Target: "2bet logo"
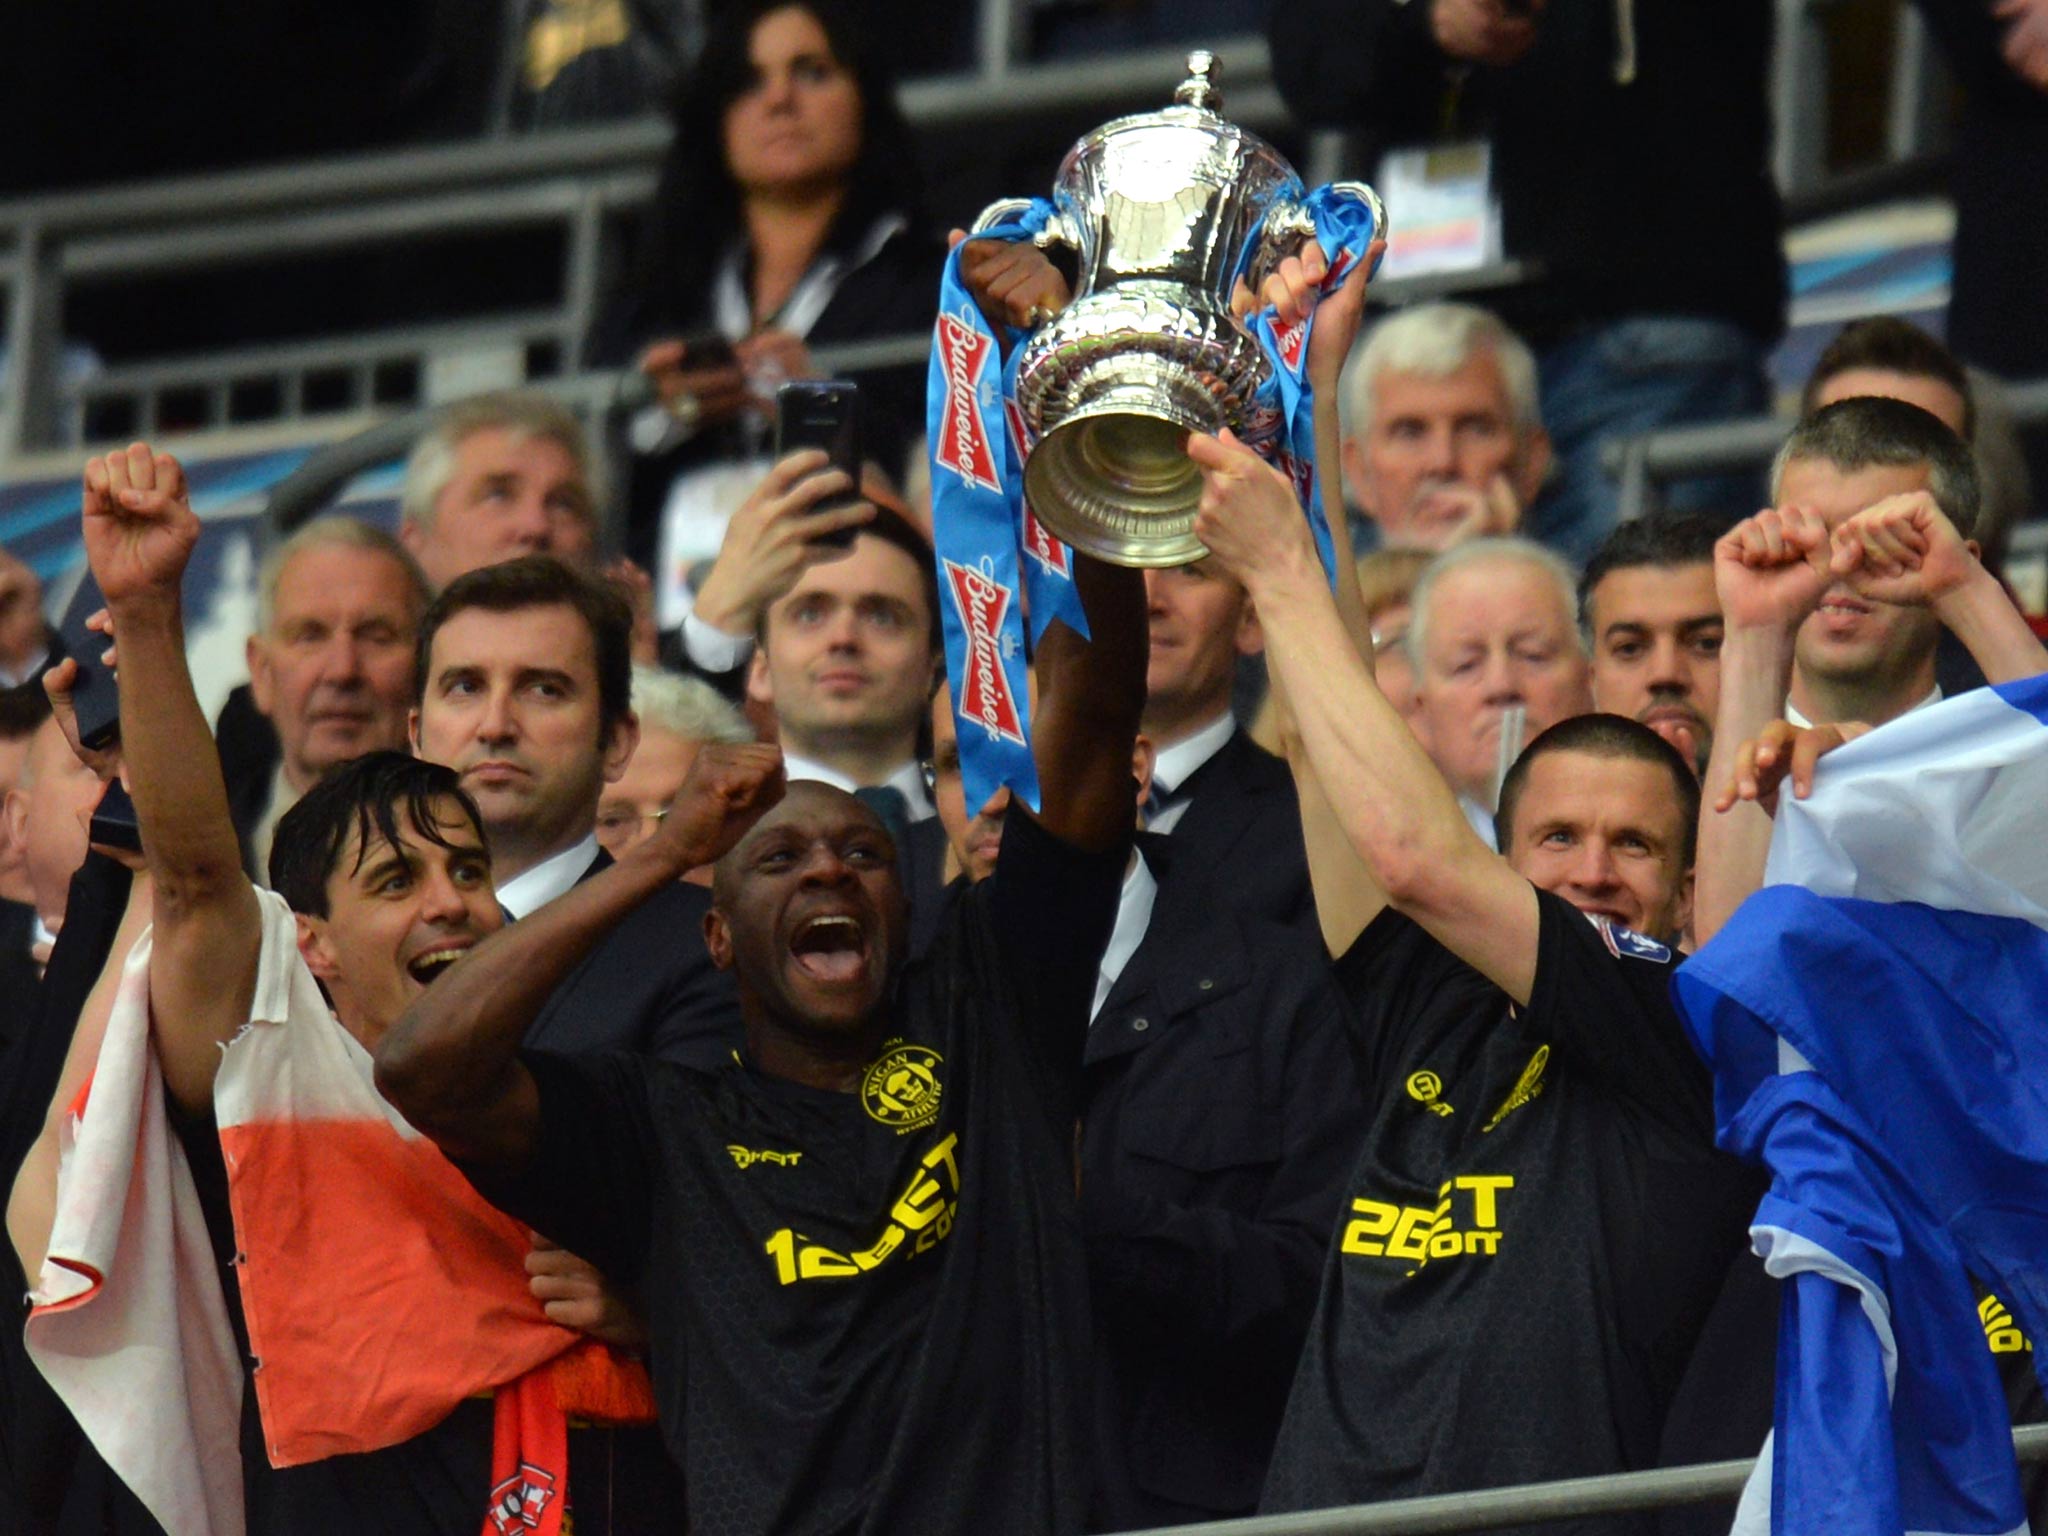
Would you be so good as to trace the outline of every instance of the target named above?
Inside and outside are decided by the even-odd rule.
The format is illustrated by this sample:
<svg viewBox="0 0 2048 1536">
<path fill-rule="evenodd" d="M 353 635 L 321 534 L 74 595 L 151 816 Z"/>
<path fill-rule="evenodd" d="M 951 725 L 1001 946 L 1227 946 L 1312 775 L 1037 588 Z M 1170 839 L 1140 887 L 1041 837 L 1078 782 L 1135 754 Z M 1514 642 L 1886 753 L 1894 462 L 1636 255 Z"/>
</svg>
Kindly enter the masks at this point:
<svg viewBox="0 0 2048 1536">
<path fill-rule="evenodd" d="M 960 719 L 983 725 L 990 737 L 1024 745 L 1023 722 L 1006 668 L 1007 654 L 1002 625 L 1015 595 L 1012 589 L 996 581 L 988 571 L 962 565 L 949 559 L 942 561 L 948 590 L 967 641 L 967 655 L 956 708 Z"/>
<path fill-rule="evenodd" d="M 935 344 L 944 374 L 945 386 L 939 431 L 931 447 L 935 464 L 954 473 L 967 484 L 991 491 L 1001 491 L 981 399 L 983 380 L 994 349 L 994 342 L 969 320 L 950 314 L 940 314 L 935 331 Z"/>
</svg>

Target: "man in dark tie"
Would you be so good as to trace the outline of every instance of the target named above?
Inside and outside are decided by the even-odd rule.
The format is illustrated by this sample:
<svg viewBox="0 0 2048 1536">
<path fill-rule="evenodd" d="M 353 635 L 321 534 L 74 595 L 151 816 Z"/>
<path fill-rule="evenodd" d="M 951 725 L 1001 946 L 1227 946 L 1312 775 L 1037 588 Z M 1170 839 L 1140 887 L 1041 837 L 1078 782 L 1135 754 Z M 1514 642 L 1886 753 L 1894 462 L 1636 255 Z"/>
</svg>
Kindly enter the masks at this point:
<svg viewBox="0 0 2048 1536">
<path fill-rule="evenodd" d="M 1354 1072 L 1343 1004 L 1315 935 L 1210 899 L 1211 886 L 1182 877 L 1190 847 L 1180 838 L 1145 832 L 1127 864 L 1110 939 L 1098 966 L 1084 1060 L 1078 1163 L 1095 1330 L 1091 1438 L 1095 1459 L 1088 1528 L 1107 1531 L 1244 1515 L 1253 1510 L 1313 1306 L 1317 1278 L 1357 1139 Z M 965 802 L 951 701 L 943 688 L 932 709 L 934 798 L 964 887 L 989 877 L 1000 855 L 1011 792 L 1003 788 L 971 813 Z M 1154 752 L 1141 736 L 1133 767 L 1143 789 Z"/>
<path fill-rule="evenodd" d="M 1312 920 L 1307 870 L 1293 785 L 1284 765 L 1240 730 L 1231 705 L 1237 660 L 1264 648 L 1258 622 L 1242 586 L 1207 560 L 1192 565 L 1145 573 L 1151 641 L 1144 732 L 1158 753 L 1145 821 L 1148 830 L 1176 841 L 1175 880 L 1243 912 L 1294 926 Z"/>
<path fill-rule="evenodd" d="M 876 476 L 861 486 L 862 502 L 817 509 L 850 488 L 844 474 L 826 467 L 822 453 L 808 449 L 780 460 L 737 513 L 668 658 L 772 721 L 791 781 L 818 780 L 856 794 L 891 831 L 910 902 L 914 935 L 933 932 L 945 855 L 945 838 L 934 817 L 920 744 L 941 654 L 936 582 L 931 544 L 892 502 L 893 492 Z"/>
<path fill-rule="evenodd" d="M 595 840 L 599 796 L 631 757 L 639 731 L 630 703 L 630 610 L 616 591 L 549 556 L 535 555 L 473 571 L 451 583 L 422 618 L 413 735 L 416 754 L 455 769 L 481 809 L 490 839 L 500 900 L 510 918 L 521 919 L 611 863 Z M 737 1003 L 730 981 L 713 969 L 700 936 L 707 895 L 697 886 L 680 886 L 638 908 L 556 991 L 534 1024 L 530 1043 L 564 1051 L 630 1050 L 708 1066 L 724 1059 L 739 1039 Z"/>
<path fill-rule="evenodd" d="M 682 631 L 681 665 L 772 717 L 791 781 L 815 779 L 849 791 L 884 787 L 896 793 L 874 805 L 878 813 L 920 823 L 933 815 L 917 748 L 940 657 L 938 605 L 931 544 L 873 485 L 861 488 L 868 499 L 844 510 L 815 511 L 816 504 L 848 489 L 844 474 L 823 467 L 822 454 L 809 450 L 782 459 L 737 514 Z"/>
</svg>

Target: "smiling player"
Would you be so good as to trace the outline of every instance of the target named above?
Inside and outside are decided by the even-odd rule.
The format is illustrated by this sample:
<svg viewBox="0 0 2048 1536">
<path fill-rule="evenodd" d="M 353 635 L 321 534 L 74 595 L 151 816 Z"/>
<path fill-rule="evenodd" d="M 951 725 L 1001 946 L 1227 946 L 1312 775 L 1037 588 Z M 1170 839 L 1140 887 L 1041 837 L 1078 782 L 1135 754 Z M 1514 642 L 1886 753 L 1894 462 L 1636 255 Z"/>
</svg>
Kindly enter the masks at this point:
<svg viewBox="0 0 2048 1536">
<path fill-rule="evenodd" d="M 241 1367 L 255 1371 L 247 1318 L 266 1317 L 265 1374 L 243 1382 L 242 1496 L 251 1533 L 343 1531 L 373 1506 L 392 1530 L 421 1534 L 477 1529 L 490 1492 L 493 1409 L 488 1393 L 528 1367 L 456 1382 L 435 1406 L 397 1429 L 388 1361 L 392 1320 L 431 1291 L 406 1261 L 423 1247 L 466 1288 L 488 1277 L 495 1316 L 546 1340 L 525 1357 L 534 1365 L 572 1346 L 590 1314 L 543 1307 L 543 1286 L 529 1288 L 528 1235 L 492 1213 L 407 1132 L 368 1094 L 369 1051 L 446 968 L 503 925 L 481 814 L 450 768 L 383 751 L 335 767 L 279 821 L 270 855 L 274 895 L 244 876 L 217 757 L 185 661 L 179 583 L 200 531 L 177 461 L 141 445 L 88 463 L 85 480 L 84 542 L 118 636 L 124 759 L 155 890 L 146 988 L 150 1034 L 203 1214 Z M 611 1529 L 605 1512 L 673 1495 L 652 1435 L 576 1429 L 567 1453 L 579 1462 L 579 1530 Z M 276 1415 L 286 1378 L 333 1377 L 332 1360 L 368 1362 L 346 1386 L 373 1426 L 362 1442 L 337 1432 L 322 1452 L 280 1455 L 290 1415 Z M 290 1151 L 342 1119 L 337 1104 L 357 1110 L 372 1152 L 359 1158 Z M 556 1249 L 543 1268 L 598 1295 L 596 1272 Z M 402 1203 L 367 1217 L 363 1168 Z M 289 1056 L 289 1089 L 265 1099 L 262 1073 Z M 275 1277 L 320 1276 L 322 1295 Z M 435 1361 L 434 1345 L 406 1334 L 421 1359 Z M 233 1457 L 232 1439 L 203 1453 Z M 190 1328 L 178 1348 L 197 1359 Z"/>
<path fill-rule="evenodd" d="M 690 1489 L 670 1528 L 708 1536 L 775 1531 L 1072 1532 L 1082 1516 L 1086 1305 L 1071 1156 L 1089 1007 L 1128 857 L 1136 801 L 1130 761 L 1144 695 L 1147 654 L 1142 580 L 1081 557 L 1075 564 L 1092 640 L 1053 624 L 1034 658 L 1041 689 L 1032 722 L 1042 797 L 1036 813 L 1010 805 L 994 874 L 964 894 L 921 959 L 907 958 L 906 905 L 891 837 L 875 814 L 846 791 L 812 780 L 787 785 L 773 747 L 706 748 L 659 831 L 604 871 L 481 946 L 412 1007 L 378 1052 L 379 1087 L 497 1203 L 641 1287 L 650 1307 L 651 1361 L 664 1433 Z M 714 961 L 737 976 L 746 1047 L 717 1072 L 617 1056 L 572 1059 L 520 1049 L 528 1022 L 550 990 L 613 925 L 692 864 L 719 858 L 705 934 Z"/>
</svg>

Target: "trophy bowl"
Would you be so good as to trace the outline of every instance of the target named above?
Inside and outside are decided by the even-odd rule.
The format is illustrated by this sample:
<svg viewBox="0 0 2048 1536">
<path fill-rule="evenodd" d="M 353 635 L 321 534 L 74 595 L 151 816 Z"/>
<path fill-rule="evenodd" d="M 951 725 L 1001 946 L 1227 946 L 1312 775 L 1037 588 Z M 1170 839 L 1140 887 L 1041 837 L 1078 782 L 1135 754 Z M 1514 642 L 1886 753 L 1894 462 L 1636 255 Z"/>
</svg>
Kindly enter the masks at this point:
<svg viewBox="0 0 2048 1536">
<path fill-rule="evenodd" d="M 1214 56 L 1198 50 L 1171 107 L 1114 120 L 1079 140 L 1063 161 L 1053 192 L 1054 213 L 1036 243 L 1072 251 L 1079 272 L 1074 301 L 1023 341 L 1014 392 L 1027 450 L 1023 481 L 1027 502 L 1049 530 L 1078 550 L 1126 567 L 1162 567 L 1189 563 L 1207 554 L 1192 529 L 1203 480 L 1184 450 L 1188 433 L 1230 430 L 1252 442 L 1276 431 L 1278 418 L 1259 420 L 1255 400 L 1270 371 L 1263 349 L 1229 309 L 1239 270 L 1253 289 L 1316 234 L 1295 170 L 1266 141 L 1221 117 Z M 992 205 L 975 222 L 976 231 L 1005 222 L 1029 204 L 1012 198 Z M 1340 189 L 1369 202 L 1379 229 L 1386 222 L 1377 195 L 1360 183 L 1339 183 Z"/>
</svg>

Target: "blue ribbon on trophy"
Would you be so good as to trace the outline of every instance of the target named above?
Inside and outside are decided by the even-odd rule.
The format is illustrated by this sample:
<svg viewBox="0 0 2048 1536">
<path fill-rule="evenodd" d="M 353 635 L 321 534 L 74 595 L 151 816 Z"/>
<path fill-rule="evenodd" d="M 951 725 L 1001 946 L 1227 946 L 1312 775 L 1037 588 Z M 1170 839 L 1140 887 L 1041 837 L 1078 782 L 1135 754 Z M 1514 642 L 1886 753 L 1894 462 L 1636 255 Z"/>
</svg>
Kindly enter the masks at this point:
<svg viewBox="0 0 2048 1536">
<path fill-rule="evenodd" d="M 1279 327 L 1276 310 L 1269 304 L 1246 317 L 1246 326 L 1261 345 L 1272 367 L 1257 393 L 1250 420 L 1263 425 L 1256 438 L 1249 434 L 1244 439 L 1291 479 L 1311 526 L 1322 564 L 1334 586 L 1335 559 L 1330 530 L 1323 511 L 1315 453 L 1312 391 L 1307 374 L 1308 349 L 1315 318 L 1314 311 L 1292 326 Z M 1379 232 L 1371 203 L 1342 186 L 1325 185 L 1306 193 L 1301 206 L 1314 220 L 1315 236 L 1329 263 L 1318 293 L 1326 297 L 1349 278 Z M 1248 239 L 1238 261 L 1238 276 L 1245 276 L 1257 252 L 1257 235 Z"/>
<path fill-rule="evenodd" d="M 959 277 L 965 241 L 946 260 L 928 375 L 927 425 L 932 466 L 932 507 L 944 636 L 967 807 L 977 809 L 1003 785 L 1035 811 L 1039 790 L 1030 746 L 1027 655 L 1056 617 L 1086 637 L 1086 619 L 1072 579 L 1072 552 L 1033 517 L 1024 501 L 1022 465 L 1029 448 L 1013 396 L 1017 341 L 1028 332 L 1007 326 L 999 339 Z M 1030 240 L 1042 230 L 1053 211 L 1050 202 L 1038 198 L 1014 219 L 976 232 L 970 239 Z"/>
<path fill-rule="evenodd" d="M 1080 292 L 1061 314 L 1033 330 L 991 326 L 964 287 L 958 249 L 946 263 L 930 367 L 927 415 L 942 612 L 967 803 L 974 808 L 1005 785 L 1035 809 L 1039 792 L 1030 752 L 1026 656 L 1055 618 L 1087 634 L 1072 574 L 1075 548 L 1121 564 L 1165 567 L 1202 556 L 1191 528 L 1201 480 L 1174 433 L 1231 427 L 1291 478 L 1328 570 L 1333 548 L 1317 494 L 1312 401 L 1306 366 L 1313 315 L 1282 329 L 1269 308 L 1241 322 L 1230 313 L 1231 285 L 1317 239 L 1328 257 L 1325 293 L 1347 278 L 1381 230 L 1377 195 L 1356 182 L 1301 193 L 1299 177 L 1268 144 L 1221 118 L 1214 55 L 1197 49 L 1168 109 L 1112 121 L 1079 140 L 1061 168 L 1058 201 L 1008 198 L 988 207 L 970 237 L 1066 247 L 1080 258 Z"/>
</svg>

